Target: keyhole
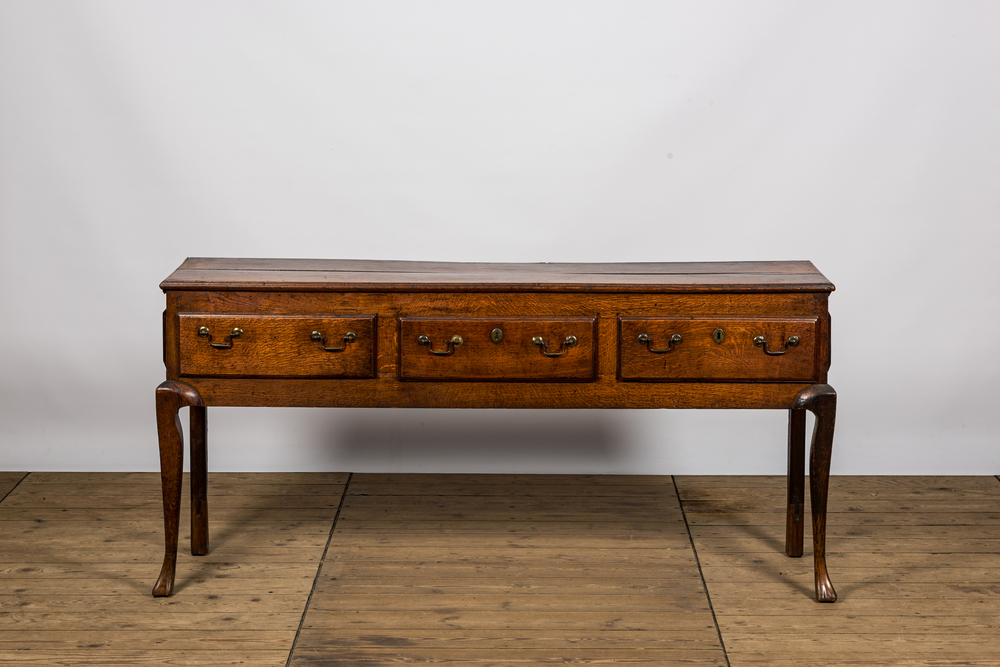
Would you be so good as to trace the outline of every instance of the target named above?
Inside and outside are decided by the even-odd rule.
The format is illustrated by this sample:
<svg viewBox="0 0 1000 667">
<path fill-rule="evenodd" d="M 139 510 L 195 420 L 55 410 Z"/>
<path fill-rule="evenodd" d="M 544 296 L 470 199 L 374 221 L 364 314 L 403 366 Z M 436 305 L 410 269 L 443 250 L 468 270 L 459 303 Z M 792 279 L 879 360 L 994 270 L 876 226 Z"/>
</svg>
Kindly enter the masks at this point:
<svg viewBox="0 0 1000 667">
<path fill-rule="evenodd" d="M 718 344 L 722 344 L 725 339 L 725 333 L 722 328 L 718 328 L 714 330 L 712 336 L 713 340 Z"/>
</svg>

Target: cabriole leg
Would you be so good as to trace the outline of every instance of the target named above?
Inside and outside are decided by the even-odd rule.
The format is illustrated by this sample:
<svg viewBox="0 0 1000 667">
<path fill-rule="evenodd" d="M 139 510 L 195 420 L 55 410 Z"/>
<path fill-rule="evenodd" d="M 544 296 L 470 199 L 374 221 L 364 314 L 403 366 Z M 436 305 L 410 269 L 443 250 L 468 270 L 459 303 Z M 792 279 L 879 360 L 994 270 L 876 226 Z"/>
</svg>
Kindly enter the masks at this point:
<svg viewBox="0 0 1000 667">
<path fill-rule="evenodd" d="M 188 385 L 173 381 L 165 381 L 156 388 L 156 410 L 160 455 L 165 537 L 165 552 L 163 565 L 158 579 L 153 589 L 153 595 L 159 597 L 172 595 L 176 568 L 181 492 L 183 474 L 183 437 L 178 412 L 181 407 L 202 407 L 202 401 L 198 393 Z"/>
<path fill-rule="evenodd" d="M 825 539 L 829 478 L 836 410 L 836 393 L 830 385 L 821 384 L 811 386 L 799 393 L 794 403 L 794 409 L 806 409 L 814 413 L 816 419 L 812 439 L 810 455 L 810 490 L 814 552 L 816 598 L 819 602 L 835 602 L 837 597 L 827 571 L 825 555 Z"/>
</svg>

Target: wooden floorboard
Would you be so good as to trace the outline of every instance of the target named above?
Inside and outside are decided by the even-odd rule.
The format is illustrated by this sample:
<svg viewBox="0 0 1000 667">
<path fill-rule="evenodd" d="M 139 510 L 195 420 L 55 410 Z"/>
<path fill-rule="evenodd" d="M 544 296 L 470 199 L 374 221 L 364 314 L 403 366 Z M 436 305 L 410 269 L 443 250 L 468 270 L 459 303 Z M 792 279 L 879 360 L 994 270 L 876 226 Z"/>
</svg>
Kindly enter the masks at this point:
<svg viewBox="0 0 1000 667">
<path fill-rule="evenodd" d="M 671 477 L 604 476 L 391 475 L 355 474 L 352 480 L 290 664 L 296 667 L 441 663 L 455 665 L 545 664 L 726 665 Z"/>
<path fill-rule="evenodd" d="M 994 477 L 978 477 L 836 477 L 832 479 L 827 547 L 829 569 L 840 599 L 833 605 L 818 604 L 811 600 L 813 586 L 810 535 L 807 527 L 806 554 L 801 560 L 783 556 L 785 478 L 676 477 L 678 487 L 731 667 L 811 665 L 892 665 L 897 666 L 1000 665 L 1000 482 Z"/>
<path fill-rule="evenodd" d="M 210 554 L 191 557 L 187 487 L 181 513 L 181 543 L 174 596 L 154 599 L 150 593 L 162 559 L 163 530 L 159 475 L 144 473 L 31 473 L 0 503 L 0 665 L 242 665 L 254 667 L 283 667 L 287 662 L 345 487 L 348 475 L 212 474 L 209 480 Z"/>
<path fill-rule="evenodd" d="M 27 474 L 23 472 L 6 472 L 0 471 L 0 500 L 7 496 L 22 480 Z"/>
<path fill-rule="evenodd" d="M 177 592 L 169 599 L 149 595 L 162 558 L 162 517 L 157 473 L 0 473 L 0 665 L 242 665 L 252 667 L 373 667 L 394 664 L 494 665 L 585 664 L 746 667 L 868 667 L 1000 667 L 1000 481 L 995 477 L 833 477 L 827 559 L 840 599 L 830 606 L 814 602 L 809 527 L 803 559 L 784 556 L 784 477 L 537 475 L 213 474 L 210 481 L 211 553 L 203 558 L 189 555 L 188 504 L 184 500 Z"/>
</svg>

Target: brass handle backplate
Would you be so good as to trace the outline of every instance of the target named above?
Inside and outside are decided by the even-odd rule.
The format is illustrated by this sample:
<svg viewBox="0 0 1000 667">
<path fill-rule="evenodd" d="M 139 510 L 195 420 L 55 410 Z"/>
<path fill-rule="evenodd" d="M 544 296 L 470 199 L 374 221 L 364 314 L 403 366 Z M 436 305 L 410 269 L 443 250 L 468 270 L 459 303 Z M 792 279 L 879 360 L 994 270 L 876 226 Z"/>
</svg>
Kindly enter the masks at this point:
<svg viewBox="0 0 1000 667">
<path fill-rule="evenodd" d="M 464 343 L 464 339 L 460 335 L 455 335 L 446 341 L 446 350 L 436 350 L 431 347 L 431 339 L 425 335 L 419 335 L 416 342 L 420 345 L 428 346 L 429 352 L 435 355 L 444 356 L 449 355 L 454 353 L 456 349 Z"/>
<path fill-rule="evenodd" d="M 753 338 L 753 344 L 758 347 L 762 347 L 764 352 L 768 355 L 773 356 L 779 356 L 785 354 L 789 349 L 798 345 L 801 341 L 800 337 L 795 335 L 790 336 L 787 338 L 785 348 L 780 350 L 772 350 L 768 349 L 766 338 L 762 335 L 758 335 Z"/>
<path fill-rule="evenodd" d="M 226 343 L 218 343 L 212 342 L 210 329 L 206 326 L 201 326 L 198 330 L 198 335 L 209 339 L 209 342 L 212 347 L 218 349 L 228 349 L 232 348 L 234 339 L 240 338 L 243 334 L 242 328 L 233 328 L 231 332 L 225 337 Z"/>
<path fill-rule="evenodd" d="M 676 333 L 671 335 L 668 340 L 668 346 L 664 349 L 654 349 L 652 346 L 652 340 L 646 333 L 642 333 L 637 337 L 637 341 L 641 344 L 645 344 L 650 352 L 658 354 L 667 353 L 673 350 L 675 345 L 680 344 L 683 340 L 682 336 Z"/>
<path fill-rule="evenodd" d="M 310 335 L 311 340 L 319 342 L 323 350 L 330 352 L 339 352 L 344 350 L 348 344 L 355 342 L 357 339 L 357 335 L 352 332 L 347 332 L 343 337 L 343 344 L 339 347 L 328 347 L 326 344 L 326 338 L 320 331 L 312 331 Z"/>
<path fill-rule="evenodd" d="M 558 352 L 552 352 L 548 351 L 548 345 L 542 336 L 533 336 L 532 341 L 533 345 L 538 346 L 542 354 L 548 357 L 559 357 L 566 353 L 570 347 L 577 345 L 578 341 L 577 336 L 569 335 L 563 341 Z"/>
</svg>

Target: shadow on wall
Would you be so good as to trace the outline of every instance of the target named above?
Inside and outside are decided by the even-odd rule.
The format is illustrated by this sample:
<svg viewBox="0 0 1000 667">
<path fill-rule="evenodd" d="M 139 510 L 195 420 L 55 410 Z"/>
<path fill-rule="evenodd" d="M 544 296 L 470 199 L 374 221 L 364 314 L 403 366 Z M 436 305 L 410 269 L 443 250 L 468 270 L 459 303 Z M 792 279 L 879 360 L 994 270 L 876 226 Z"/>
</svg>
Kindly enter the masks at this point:
<svg viewBox="0 0 1000 667">
<path fill-rule="evenodd" d="M 334 456 L 344 469 L 367 471 L 421 470 L 443 472 L 596 472 L 620 467 L 630 459 L 631 441 L 629 423 L 606 411 L 452 410 L 359 410 L 340 414 L 338 419 L 325 422 L 326 431 L 320 434 L 321 441 L 332 444 Z"/>
</svg>

